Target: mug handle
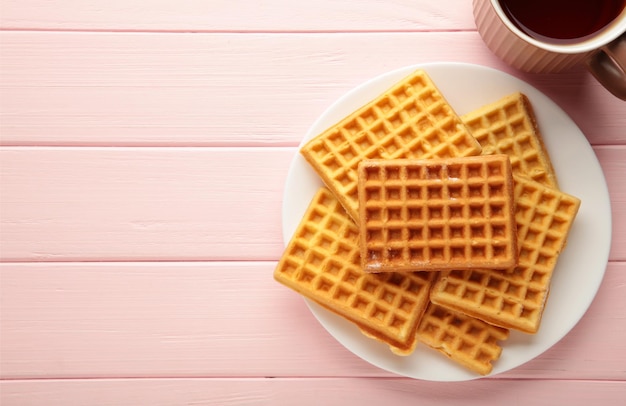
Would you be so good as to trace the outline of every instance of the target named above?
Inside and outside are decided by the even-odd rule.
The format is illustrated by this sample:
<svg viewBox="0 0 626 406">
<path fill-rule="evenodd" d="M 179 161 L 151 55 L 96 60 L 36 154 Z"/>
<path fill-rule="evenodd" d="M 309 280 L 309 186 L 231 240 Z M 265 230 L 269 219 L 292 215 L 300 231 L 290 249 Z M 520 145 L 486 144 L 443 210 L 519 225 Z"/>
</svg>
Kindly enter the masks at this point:
<svg viewBox="0 0 626 406">
<path fill-rule="evenodd" d="M 587 66 L 595 78 L 608 90 L 614 95 L 619 98 L 626 101 L 626 32 L 612 42 L 603 47 L 598 51 L 590 56 L 587 61 Z"/>
</svg>

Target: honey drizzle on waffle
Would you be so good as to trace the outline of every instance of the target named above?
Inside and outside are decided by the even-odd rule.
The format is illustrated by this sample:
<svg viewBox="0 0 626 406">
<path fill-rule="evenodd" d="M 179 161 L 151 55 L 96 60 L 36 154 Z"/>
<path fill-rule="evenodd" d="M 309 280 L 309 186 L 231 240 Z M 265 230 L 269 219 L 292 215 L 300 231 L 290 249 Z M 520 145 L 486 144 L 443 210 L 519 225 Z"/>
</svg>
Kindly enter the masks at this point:
<svg viewBox="0 0 626 406">
<path fill-rule="evenodd" d="M 518 250 L 514 213 L 513 184 L 509 159 L 506 155 L 438 159 L 410 160 L 367 160 L 361 162 L 358 169 L 359 176 L 360 242 L 362 267 L 369 272 L 466 269 L 506 269 L 517 265 Z"/>
</svg>

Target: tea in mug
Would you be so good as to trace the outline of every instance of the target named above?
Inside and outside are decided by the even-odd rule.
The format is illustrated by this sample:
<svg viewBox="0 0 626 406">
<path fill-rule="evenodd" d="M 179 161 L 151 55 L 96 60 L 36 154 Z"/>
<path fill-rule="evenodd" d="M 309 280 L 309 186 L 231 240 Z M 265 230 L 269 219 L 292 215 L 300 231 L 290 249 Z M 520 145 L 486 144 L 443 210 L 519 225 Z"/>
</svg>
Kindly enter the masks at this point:
<svg viewBox="0 0 626 406">
<path fill-rule="evenodd" d="M 622 13 L 626 5 L 626 0 L 498 0 L 506 16 L 523 32 L 529 36 L 543 42 L 562 44 L 577 43 L 595 35 L 606 27 Z"/>
</svg>

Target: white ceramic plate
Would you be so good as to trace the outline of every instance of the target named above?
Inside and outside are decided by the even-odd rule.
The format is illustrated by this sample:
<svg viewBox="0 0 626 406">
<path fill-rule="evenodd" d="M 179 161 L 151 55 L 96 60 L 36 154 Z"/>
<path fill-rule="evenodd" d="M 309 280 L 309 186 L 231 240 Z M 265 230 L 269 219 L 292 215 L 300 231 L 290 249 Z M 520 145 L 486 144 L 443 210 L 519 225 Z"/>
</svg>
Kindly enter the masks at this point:
<svg viewBox="0 0 626 406">
<path fill-rule="evenodd" d="M 426 71 L 458 114 L 464 114 L 516 91 L 524 92 L 531 101 L 562 190 L 581 199 L 581 206 L 569 236 L 567 248 L 560 257 L 553 278 L 550 295 L 539 332 L 534 335 L 512 332 L 510 338 L 502 343 L 503 351 L 501 358 L 495 362 L 492 375 L 512 369 L 533 359 L 554 345 L 574 327 L 589 307 L 601 283 L 607 265 L 611 236 L 611 215 L 609 195 L 603 173 L 594 152 L 584 135 L 572 120 L 551 100 L 532 86 L 503 72 L 480 66 L 454 63 L 437 63 L 407 67 L 387 73 L 363 84 L 348 93 L 329 108 L 312 126 L 302 143 L 333 125 L 345 116 L 374 98 L 415 69 L 421 68 Z M 458 381 L 474 379 L 480 377 L 421 344 L 411 356 L 403 357 L 392 354 L 386 346 L 363 336 L 353 324 L 307 300 L 311 311 L 332 336 L 353 353 L 374 365 L 397 374 L 418 379 L 438 381 Z M 298 153 L 291 165 L 286 184 L 283 205 L 283 237 L 286 243 L 290 240 L 313 196 L 322 183 L 306 161 Z"/>
</svg>

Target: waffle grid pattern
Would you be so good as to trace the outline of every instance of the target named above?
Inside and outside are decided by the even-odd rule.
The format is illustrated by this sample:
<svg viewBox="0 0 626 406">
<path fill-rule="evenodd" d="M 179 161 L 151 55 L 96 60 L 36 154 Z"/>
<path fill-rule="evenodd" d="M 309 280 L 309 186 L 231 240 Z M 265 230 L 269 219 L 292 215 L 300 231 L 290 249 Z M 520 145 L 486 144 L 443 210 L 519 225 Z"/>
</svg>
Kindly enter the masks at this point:
<svg viewBox="0 0 626 406">
<path fill-rule="evenodd" d="M 432 301 L 453 310 L 459 311 L 493 324 L 530 333 L 536 333 L 539 327 L 554 270 L 560 253 L 564 247 L 566 239 L 581 202 L 576 198 L 528 179 L 515 176 L 515 193 L 517 204 L 516 217 L 520 246 L 519 266 L 507 272 L 488 270 L 457 270 L 444 272 L 434 286 L 430 296 Z"/>
<path fill-rule="evenodd" d="M 483 154 L 505 154 L 510 157 L 513 173 L 517 175 L 525 175 L 540 183 L 556 188 L 557 184 L 556 176 L 537 126 L 532 107 L 526 96 L 521 93 L 517 92 L 461 117 L 463 121 L 481 145 Z"/>
<path fill-rule="evenodd" d="M 428 307 L 418 327 L 418 340 L 443 353 L 455 361 L 483 375 L 490 373 L 492 369 L 492 362 L 500 358 L 502 350 L 498 342 L 507 339 L 509 335 L 509 331 L 505 329 L 491 325 L 480 320 L 451 311 L 435 304 L 431 303 Z"/>
<path fill-rule="evenodd" d="M 340 200 L 342 204 L 353 219 L 358 222 L 357 170 L 358 163 L 365 159 L 388 159 L 446 157 L 479 155 L 481 151 L 479 143 L 472 137 L 467 129 L 424 71 L 418 70 L 372 101 L 310 141 L 301 149 L 301 153 L 317 172 L 327 186 Z"/>
<path fill-rule="evenodd" d="M 414 273 L 408 274 L 391 273 L 383 275 L 367 274 L 361 269 L 358 246 L 358 229 L 337 200 L 326 188 L 322 188 L 316 195 L 275 270 L 274 277 L 278 281 L 355 323 L 367 334 L 387 343 L 393 351 L 402 354 L 411 352 L 416 342 L 415 331 L 427 304 L 431 282 L 431 275 Z"/>
<path fill-rule="evenodd" d="M 498 269 L 511 268 L 517 264 L 517 239 L 514 215 L 513 185 L 509 160 L 505 155 L 425 160 L 383 160 L 363 161 L 359 167 L 360 227 L 360 242 L 362 267 L 369 272 L 432 270 L 479 268 Z"/>
</svg>

